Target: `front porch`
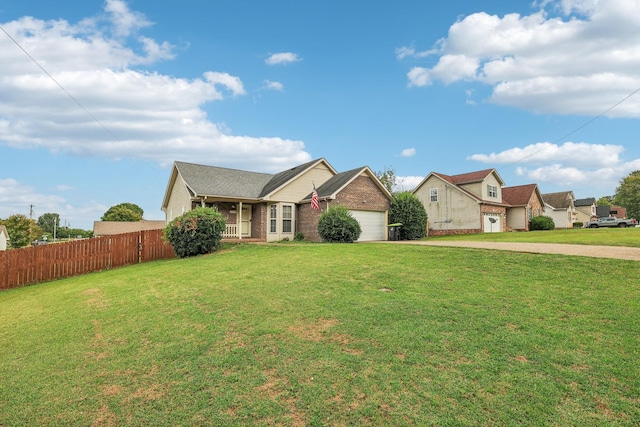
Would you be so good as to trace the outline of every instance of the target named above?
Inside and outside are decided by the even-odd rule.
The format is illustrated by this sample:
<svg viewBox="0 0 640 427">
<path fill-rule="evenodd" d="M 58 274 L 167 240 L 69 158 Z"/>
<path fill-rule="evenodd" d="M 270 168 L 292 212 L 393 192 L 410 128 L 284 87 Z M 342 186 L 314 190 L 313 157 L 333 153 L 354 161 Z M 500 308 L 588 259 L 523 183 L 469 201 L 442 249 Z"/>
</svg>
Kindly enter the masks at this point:
<svg viewBox="0 0 640 427">
<path fill-rule="evenodd" d="M 262 242 L 266 241 L 266 236 L 264 229 L 265 207 L 261 204 L 238 200 L 234 201 L 224 200 L 217 200 L 213 198 L 207 198 L 200 200 L 192 200 L 193 206 L 214 207 L 222 214 L 226 221 L 226 225 L 222 235 L 222 240 L 226 242 Z"/>
</svg>

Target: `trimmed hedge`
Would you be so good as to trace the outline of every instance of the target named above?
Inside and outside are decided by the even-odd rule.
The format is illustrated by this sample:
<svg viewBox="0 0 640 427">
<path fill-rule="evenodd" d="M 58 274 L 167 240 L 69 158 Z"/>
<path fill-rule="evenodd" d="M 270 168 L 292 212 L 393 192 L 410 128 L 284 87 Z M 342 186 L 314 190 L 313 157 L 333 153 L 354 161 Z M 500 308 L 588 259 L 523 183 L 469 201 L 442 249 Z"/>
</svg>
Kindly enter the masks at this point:
<svg viewBox="0 0 640 427">
<path fill-rule="evenodd" d="M 530 230 L 534 231 L 535 230 L 551 230 L 555 229 L 555 224 L 552 218 L 548 216 L 538 216 L 532 218 L 530 224 Z"/>
<path fill-rule="evenodd" d="M 226 226 L 226 222 L 223 216 L 215 208 L 208 208 L 198 207 L 171 221 L 164 229 L 164 237 L 172 246 L 176 255 L 182 258 L 187 257 L 210 253 L 214 251 L 220 247 L 222 236 Z"/>
<path fill-rule="evenodd" d="M 359 222 L 353 217 L 345 206 L 338 206 L 331 207 L 322 214 L 318 222 L 318 231 L 323 241 L 333 243 L 351 243 L 355 241 L 360 237 L 361 229 Z"/>
</svg>

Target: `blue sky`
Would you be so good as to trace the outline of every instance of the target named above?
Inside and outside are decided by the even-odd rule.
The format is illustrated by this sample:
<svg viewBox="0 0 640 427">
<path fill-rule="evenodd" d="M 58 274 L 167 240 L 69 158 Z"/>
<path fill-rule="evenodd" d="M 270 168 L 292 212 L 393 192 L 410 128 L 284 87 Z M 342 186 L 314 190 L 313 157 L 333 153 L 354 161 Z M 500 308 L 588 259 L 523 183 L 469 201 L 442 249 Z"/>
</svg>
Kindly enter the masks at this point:
<svg viewBox="0 0 640 427">
<path fill-rule="evenodd" d="M 640 12 L 636 0 L 449 1 L 355 2 L 246 1 L 72 0 L 0 2 L 0 150 L 0 219 L 16 213 L 27 214 L 60 213 L 62 223 L 89 230 L 110 206 L 127 201 L 142 206 L 146 219 L 164 219 L 160 208 L 174 160 L 273 173 L 324 156 L 339 172 L 367 165 L 373 170 L 395 169 L 399 189 L 410 190 L 431 171 L 452 175 L 495 167 L 508 186 L 537 183 L 543 193 L 572 190 L 577 198 L 612 195 L 621 178 L 640 167 L 640 145 L 637 140 L 640 112 Z"/>
</svg>

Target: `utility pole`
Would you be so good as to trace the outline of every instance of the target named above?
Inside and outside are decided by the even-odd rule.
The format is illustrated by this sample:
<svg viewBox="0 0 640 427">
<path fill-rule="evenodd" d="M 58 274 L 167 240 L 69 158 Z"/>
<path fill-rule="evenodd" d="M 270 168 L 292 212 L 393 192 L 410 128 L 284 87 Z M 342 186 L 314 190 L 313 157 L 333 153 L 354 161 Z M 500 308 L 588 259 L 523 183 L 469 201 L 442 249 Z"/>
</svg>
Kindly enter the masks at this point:
<svg viewBox="0 0 640 427">
<path fill-rule="evenodd" d="M 32 204 L 29 205 L 30 209 L 30 213 L 29 218 L 30 219 L 29 224 L 29 238 L 30 240 L 33 233 L 32 227 L 33 219 L 33 211 L 34 205 Z"/>
</svg>

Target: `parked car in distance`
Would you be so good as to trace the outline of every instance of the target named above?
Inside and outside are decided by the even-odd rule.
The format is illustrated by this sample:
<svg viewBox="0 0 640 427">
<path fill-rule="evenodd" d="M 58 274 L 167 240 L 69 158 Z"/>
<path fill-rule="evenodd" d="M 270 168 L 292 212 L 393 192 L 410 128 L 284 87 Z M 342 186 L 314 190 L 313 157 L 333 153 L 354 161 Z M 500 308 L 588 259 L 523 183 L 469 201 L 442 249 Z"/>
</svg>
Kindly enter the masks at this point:
<svg viewBox="0 0 640 427">
<path fill-rule="evenodd" d="M 632 227 L 636 226 L 636 220 L 632 218 L 633 219 L 619 219 L 615 217 L 603 217 L 596 220 L 585 223 L 584 227 L 587 228 L 612 227 L 622 227 L 620 228 L 628 227 Z"/>
</svg>

